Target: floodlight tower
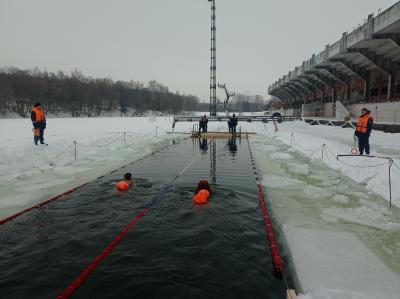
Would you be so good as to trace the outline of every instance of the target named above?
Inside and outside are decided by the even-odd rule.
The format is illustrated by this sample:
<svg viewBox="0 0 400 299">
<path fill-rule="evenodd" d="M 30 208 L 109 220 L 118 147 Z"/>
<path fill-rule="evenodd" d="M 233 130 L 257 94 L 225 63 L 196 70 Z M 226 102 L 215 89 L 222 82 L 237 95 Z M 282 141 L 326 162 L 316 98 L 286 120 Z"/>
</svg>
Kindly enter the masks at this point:
<svg viewBox="0 0 400 299">
<path fill-rule="evenodd" d="M 216 92 L 216 37 L 216 29 L 215 22 L 216 18 L 215 13 L 215 0 L 208 0 L 208 2 L 211 2 L 211 50 L 210 73 L 210 115 L 215 117 L 217 113 Z"/>
</svg>

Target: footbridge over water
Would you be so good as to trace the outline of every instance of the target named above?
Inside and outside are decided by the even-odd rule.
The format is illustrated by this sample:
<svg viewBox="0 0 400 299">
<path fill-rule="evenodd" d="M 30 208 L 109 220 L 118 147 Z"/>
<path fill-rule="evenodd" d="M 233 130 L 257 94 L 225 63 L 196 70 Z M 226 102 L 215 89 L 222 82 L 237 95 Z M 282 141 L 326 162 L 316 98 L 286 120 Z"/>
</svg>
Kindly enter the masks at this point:
<svg viewBox="0 0 400 299">
<path fill-rule="evenodd" d="M 367 103 L 398 102 L 399 109 L 388 105 L 388 110 L 400 109 L 400 51 L 400 1 L 377 16 L 370 14 L 363 25 L 349 33 L 344 33 L 340 39 L 331 45 L 327 45 L 323 51 L 318 54 L 314 54 L 309 60 L 303 61 L 302 65 L 297 67 L 268 87 L 268 93 L 286 102 L 289 106 L 298 107 L 304 104 L 310 104 L 315 116 L 335 117 L 335 102 L 340 101 L 346 106 L 361 103 Z"/>
</svg>

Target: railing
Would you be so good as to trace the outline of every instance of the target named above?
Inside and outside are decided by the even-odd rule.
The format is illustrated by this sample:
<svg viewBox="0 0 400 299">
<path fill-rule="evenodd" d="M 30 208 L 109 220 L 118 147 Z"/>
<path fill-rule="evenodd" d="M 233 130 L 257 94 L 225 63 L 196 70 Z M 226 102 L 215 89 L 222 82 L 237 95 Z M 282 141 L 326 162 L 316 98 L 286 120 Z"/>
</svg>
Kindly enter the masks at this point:
<svg viewBox="0 0 400 299">
<path fill-rule="evenodd" d="M 271 120 L 279 118 L 277 117 L 273 117 L 270 115 L 266 115 L 264 116 L 237 116 L 238 121 L 244 122 L 261 121 L 263 122 L 268 121 L 273 121 Z M 175 116 L 174 121 L 177 122 L 197 122 L 199 121 L 201 117 L 197 116 Z M 220 122 L 225 122 L 229 120 L 229 117 L 223 116 L 219 116 L 215 117 L 210 117 L 208 118 L 209 122 L 217 121 Z M 284 121 L 292 121 L 296 120 L 300 118 L 299 116 L 286 116 L 284 115 L 280 118 Z"/>
<path fill-rule="evenodd" d="M 336 111 L 336 113 L 333 111 L 328 111 L 322 108 L 303 108 L 303 116 L 306 117 L 327 118 L 332 119 L 343 121 L 349 120 L 349 113 L 342 111 Z M 400 110 L 373 109 L 371 111 L 375 123 L 400 124 Z M 355 121 L 358 119 L 353 117 L 352 116 L 352 120 Z"/>
</svg>

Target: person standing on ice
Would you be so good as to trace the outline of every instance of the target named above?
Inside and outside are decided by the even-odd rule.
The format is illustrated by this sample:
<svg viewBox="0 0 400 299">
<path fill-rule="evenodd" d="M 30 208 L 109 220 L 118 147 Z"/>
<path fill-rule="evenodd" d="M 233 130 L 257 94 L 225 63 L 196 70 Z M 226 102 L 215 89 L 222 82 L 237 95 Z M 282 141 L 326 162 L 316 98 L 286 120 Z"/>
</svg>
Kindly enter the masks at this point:
<svg viewBox="0 0 400 299">
<path fill-rule="evenodd" d="M 202 120 L 203 124 L 203 132 L 207 132 L 208 128 L 208 119 L 206 115 L 203 116 L 203 122 Z"/>
<path fill-rule="evenodd" d="M 203 115 L 199 121 L 199 134 L 202 130 L 202 132 L 207 132 L 208 120 L 208 119 L 205 114 L 204 117 Z"/>
<path fill-rule="evenodd" d="M 31 114 L 31 118 L 34 129 L 34 141 L 35 145 L 38 145 L 38 141 L 40 141 L 40 144 L 45 144 L 44 139 L 44 131 L 46 127 L 46 121 L 45 114 L 39 102 L 37 102 L 32 108 Z"/>
<path fill-rule="evenodd" d="M 206 115 L 204 115 L 203 124 L 204 122 L 204 128 L 202 129 L 205 129 L 207 133 L 208 127 L 208 119 Z"/>
<path fill-rule="evenodd" d="M 355 132 L 355 136 L 358 138 L 359 152 L 360 155 L 364 155 L 364 149 L 367 156 L 370 152 L 369 138 L 372 130 L 373 123 L 373 119 L 369 110 L 365 108 L 361 109 L 361 114 L 359 118 Z"/>
<path fill-rule="evenodd" d="M 238 119 L 235 115 L 234 113 L 231 118 L 230 116 L 228 123 L 228 126 L 230 126 L 229 128 L 229 132 L 233 134 L 236 134 L 236 127 L 238 123 Z"/>
</svg>

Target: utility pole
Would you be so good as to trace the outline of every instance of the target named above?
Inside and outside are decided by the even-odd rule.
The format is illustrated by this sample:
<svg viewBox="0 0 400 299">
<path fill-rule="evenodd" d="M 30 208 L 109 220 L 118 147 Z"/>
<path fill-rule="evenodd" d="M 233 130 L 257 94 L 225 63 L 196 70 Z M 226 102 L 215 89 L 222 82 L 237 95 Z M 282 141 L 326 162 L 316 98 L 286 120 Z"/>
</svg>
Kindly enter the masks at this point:
<svg viewBox="0 0 400 299">
<path fill-rule="evenodd" d="M 208 0 L 208 2 L 211 2 L 211 48 L 210 71 L 210 115 L 215 117 L 217 113 L 216 92 L 216 37 L 216 29 L 215 22 L 216 18 L 215 13 L 215 0 Z"/>
</svg>

